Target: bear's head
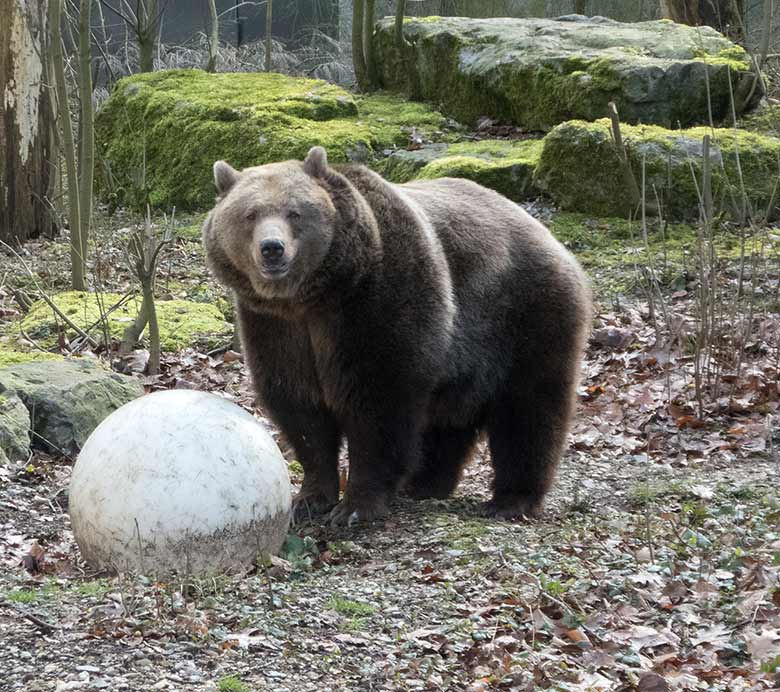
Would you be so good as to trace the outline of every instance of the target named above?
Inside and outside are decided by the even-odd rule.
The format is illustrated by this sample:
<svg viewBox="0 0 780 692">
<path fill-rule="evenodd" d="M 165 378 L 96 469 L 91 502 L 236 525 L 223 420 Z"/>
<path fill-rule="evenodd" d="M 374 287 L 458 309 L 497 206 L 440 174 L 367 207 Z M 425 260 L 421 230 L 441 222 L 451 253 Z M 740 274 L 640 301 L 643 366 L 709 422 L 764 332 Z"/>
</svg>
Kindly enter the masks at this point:
<svg viewBox="0 0 780 692">
<path fill-rule="evenodd" d="M 314 147 L 303 162 L 293 161 L 269 164 L 237 171 L 224 161 L 214 163 L 214 176 L 218 199 L 204 226 L 204 241 L 212 266 L 221 280 L 244 294 L 251 292 L 259 299 L 271 300 L 278 299 L 294 300 L 307 280 L 315 274 L 327 255 L 335 233 L 337 212 L 325 182 L 329 172 L 325 149 Z"/>
</svg>

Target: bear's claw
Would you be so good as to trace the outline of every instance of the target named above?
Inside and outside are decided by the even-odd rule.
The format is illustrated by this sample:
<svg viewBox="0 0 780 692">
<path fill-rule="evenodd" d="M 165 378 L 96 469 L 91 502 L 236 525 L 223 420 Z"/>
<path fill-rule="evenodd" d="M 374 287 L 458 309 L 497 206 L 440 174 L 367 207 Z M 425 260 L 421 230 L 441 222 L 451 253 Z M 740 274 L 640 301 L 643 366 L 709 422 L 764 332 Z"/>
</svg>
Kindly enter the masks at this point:
<svg viewBox="0 0 780 692">
<path fill-rule="evenodd" d="M 333 507 L 335 503 L 329 500 L 324 494 L 316 493 L 307 493 L 301 492 L 293 498 L 292 507 L 292 521 L 293 525 L 298 525 L 309 522 L 328 513 Z"/>
<path fill-rule="evenodd" d="M 384 516 L 387 512 L 386 506 L 381 501 L 373 504 L 352 502 L 346 499 L 344 499 L 335 506 L 328 516 L 328 521 L 332 527 L 344 526 L 349 527 L 359 523 L 367 523 L 378 519 Z"/>
<path fill-rule="evenodd" d="M 499 501 L 494 499 L 484 503 L 480 507 L 480 513 L 482 516 L 506 519 L 522 519 L 526 520 L 539 518 L 542 513 L 542 506 L 541 501 L 527 498 L 520 498 L 510 501 L 505 500 Z"/>
</svg>

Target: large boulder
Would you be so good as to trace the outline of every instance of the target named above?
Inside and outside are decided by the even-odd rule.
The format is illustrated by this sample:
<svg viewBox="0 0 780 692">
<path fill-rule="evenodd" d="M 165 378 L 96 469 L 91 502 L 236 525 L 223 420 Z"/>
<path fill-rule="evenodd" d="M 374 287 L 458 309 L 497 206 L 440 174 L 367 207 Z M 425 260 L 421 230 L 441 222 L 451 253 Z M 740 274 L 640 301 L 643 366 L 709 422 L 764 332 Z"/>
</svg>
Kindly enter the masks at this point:
<svg viewBox="0 0 780 692">
<path fill-rule="evenodd" d="M 621 131 L 634 178 L 640 185 L 643 163 L 645 170 L 647 199 L 652 206 L 658 194 L 668 219 L 683 219 L 697 217 L 700 206 L 699 190 L 702 178 L 703 140 L 708 133 L 712 139 L 710 154 L 715 209 L 739 214 L 745 198 L 753 209 L 763 213 L 770 203 L 778 204 L 776 192 L 780 157 L 780 139 L 737 129 L 690 128 L 676 131 L 652 126 L 622 126 Z M 535 184 L 554 199 L 562 209 L 588 213 L 598 216 L 623 216 L 635 212 L 625 167 L 614 143 L 609 120 L 603 119 L 592 123 L 573 121 L 561 124 L 546 136 L 536 172 Z"/>
<path fill-rule="evenodd" d="M 0 463 L 7 461 L 18 461 L 26 458 L 29 452 L 30 445 L 31 417 L 22 400 L 13 392 L 4 390 L 0 397 Z"/>
<path fill-rule="evenodd" d="M 729 70 L 739 108 L 754 105 L 761 95 L 760 82 L 752 92 L 750 104 L 740 103 L 754 84 L 746 52 L 710 27 L 687 27 L 663 20 L 625 24 L 600 17 L 588 19 L 578 14 L 554 19 L 474 19 L 459 17 L 409 18 L 404 23 L 405 46 L 400 55 L 391 17 L 378 22 L 374 44 L 381 81 L 386 88 L 409 91 L 413 96 L 440 105 L 444 112 L 469 124 L 484 114 L 534 130 L 548 130 L 560 122 L 572 119 L 594 120 L 606 116 L 609 101 L 615 101 L 624 122 L 647 123 L 671 127 L 708 123 L 708 99 L 716 122 L 728 115 L 730 106 Z"/>
<path fill-rule="evenodd" d="M 443 143 L 429 145 L 416 150 L 397 150 L 378 165 L 379 171 L 391 181 L 401 183 L 417 179 L 428 179 L 444 177 L 458 177 L 468 179 L 495 190 L 516 201 L 521 201 L 537 195 L 538 191 L 533 182 L 534 174 L 542 148 L 541 140 L 488 140 L 450 144 Z"/>
<path fill-rule="evenodd" d="M 143 394 L 143 387 L 137 379 L 114 373 L 94 361 L 86 359 L 35 362 L 0 369 L 0 387 L 8 401 L 18 397 L 29 414 L 28 426 L 32 431 L 33 445 L 74 455 L 101 421 L 117 408 Z M 20 449 L 8 449 L 8 444 L 3 444 L 4 451 L 16 454 Z M 22 416 L 18 406 L 13 406 L 21 424 Z"/>
<path fill-rule="evenodd" d="M 396 96 L 384 94 L 358 99 L 342 88 L 326 82 L 271 73 L 229 73 L 211 74 L 198 70 L 173 70 L 141 74 L 120 80 L 96 117 L 96 139 L 100 161 L 98 184 L 101 194 L 116 203 L 144 207 L 147 199 L 154 208 L 188 210 L 209 208 L 215 199 L 211 171 L 214 161 L 223 158 L 238 168 L 303 157 L 313 145 L 324 145 L 331 161 L 366 160 L 375 151 L 408 143 L 413 129 L 424 136 L 431 135 L 446 126 L 445 118 L 422 104 L 407 104 Z"/>
</svg>

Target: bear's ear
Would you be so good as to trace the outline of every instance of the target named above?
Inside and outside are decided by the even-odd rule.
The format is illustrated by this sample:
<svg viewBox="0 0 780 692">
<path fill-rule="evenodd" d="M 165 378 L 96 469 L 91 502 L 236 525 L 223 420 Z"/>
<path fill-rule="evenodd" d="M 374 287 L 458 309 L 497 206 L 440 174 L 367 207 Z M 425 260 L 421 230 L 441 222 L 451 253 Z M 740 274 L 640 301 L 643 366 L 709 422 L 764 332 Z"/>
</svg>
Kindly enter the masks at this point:
<svg viewBox="0 0 780 692">
<path fill-rule="evenodd" d="M 235 183 L 238 178 L 239 173 L 224 161 L 219 161 L 215 162 L 213 169 L 215 186 L 219 195 L 221 196 L 227 193 Z"/>
<path fill-rule="evenodd" d="M 303 164 L 304 171 L 309 175 L 316 178 L 321 178 L 325 176 L 327 170 L 328 164 L 326 152 L 324 148 L 320 146 L 316 146 L 311 148 L 306 157 Z"/>
</svg>

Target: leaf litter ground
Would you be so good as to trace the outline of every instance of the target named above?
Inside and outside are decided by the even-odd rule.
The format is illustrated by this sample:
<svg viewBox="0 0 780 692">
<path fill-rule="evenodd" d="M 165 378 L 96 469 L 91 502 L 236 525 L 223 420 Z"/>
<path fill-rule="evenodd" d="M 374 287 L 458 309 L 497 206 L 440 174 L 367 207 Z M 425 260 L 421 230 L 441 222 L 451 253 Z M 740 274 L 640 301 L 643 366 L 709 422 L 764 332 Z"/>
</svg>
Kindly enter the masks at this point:
<svg viewBox="0 0 780 692">
<path fill-rule="evenodd" d="M 480 518 L 476 505 L 489 493 L 490 467 L 484 443 L 466 472 L 456 498 L 415 504 L 401 498 L 389 519 L 369 528 L 335 532 L 316 526 L 300 527 L 289 538 L 282 558 L 244 577 L 158 582 L 146 578 L 92 574 L 81 561 L 67 518 L 67 487 L 73 461 L 37 452 L 24 464 L 0 466 L 0 690 L 470 690 L 555 690 L 587 692 L 689 690 L 767 690 L 780 688 L 780 501 L 776 433 L 778 340 L 776 306 L 766 303 L 754 314 L 742 364 L 725 394 L 699 410 L 692 394 L 691 359 L 683 340 L 660 335 L 647 318 L 647 305 L 628 290 L 616 301 L 613 286 L 631 284 L 632 268 L 593 266 L 599 303 L 595 332 L 585 361 L 580 408 L 572 439 L 542 521 L 509 523 Z M 257 414 L 239 355 L 226 347 L 220 353 L 165 354 L 162 375 L 144 380 L 148 389 L 184 387 L 217 391 Z M 202 250 L 186 226 L 167 260 L 167 291 L 174 297 L 221 299 L 204 272 Z M 67 252 L 63 240 L 27 244 L 24 253 L 42 285 L 51 290 L 65 287 Z M 94 270 L 108 291 L 123 292 L 132 285 L 121 263 L 121 232 L 105 233 Z M 32 289 L 13 258 L 3 258 L 2 318 L 10 323 L 21 310 L 12 299 L 15 287 Z M 693 293 L 678 289 L 666 295 L 667 309 L 683 323 L 694 313 Z M 295 483 L 301 480 L 299 465 L 279 435 Z M 778 279 L 776 270 L 762 277 L 764 292 L 771 295 Z"/>
</svg>

